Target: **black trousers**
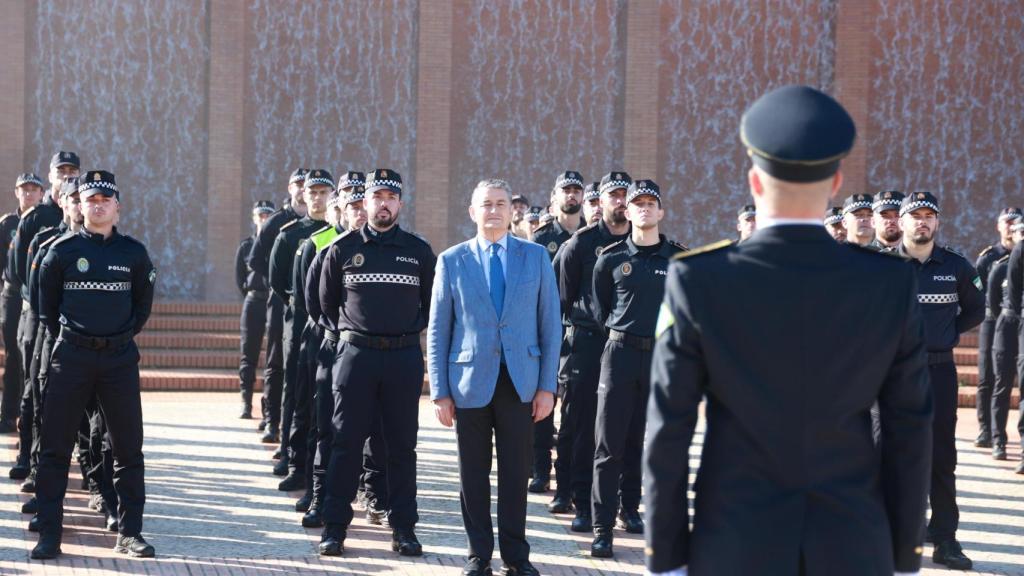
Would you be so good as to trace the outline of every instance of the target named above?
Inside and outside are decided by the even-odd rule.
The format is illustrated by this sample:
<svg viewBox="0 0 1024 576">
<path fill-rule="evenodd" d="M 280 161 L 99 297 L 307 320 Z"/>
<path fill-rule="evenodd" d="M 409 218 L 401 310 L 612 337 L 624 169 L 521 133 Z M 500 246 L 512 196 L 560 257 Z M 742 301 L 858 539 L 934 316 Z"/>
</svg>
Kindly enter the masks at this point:
<svg viewBox="0 0 1024 576">
<path fill-rule="evenodd" d="M 320 328 L 308 321 L 301 335 L 295 380 L 294 411 L 289 434 L 289 468 L 307 477 L 306 487 L 311 486 L 312 466 L 307 466 L 307 456 L 313 453 L 308 450 L 310 443 L 310 429 L 315 430 L 314 412 L 315 382 L 317 363 L 316 355 L 320 348 L 323 337 Z"/>
<path fill-rule="evenodd" d="M 32 394 L 32 362 L 35 344 L 35 338 L 38 327 L 38 320 L 35 314 L 28 305 L 23 303 L 17 337 L 19 356 L 21 363 L 19 372 L 22 378 L 18 388 L 21 394 L 20 415 L 18 428 L 19 436 L 19 449 L 18 460 L 24 462 L 30 458 L 32 442 L 32 423 L 34 419 L 34 406 Z"/>
<path fill-rule="evenodd" d="M 1020 323 L 1018 318 L 1014 316 L 1000 315 L 997 320 L 994 332 L 992 355 L 993 370 L 995 375 L 991 401 L 991 433 L 994 446 L 1005 448 L 1007 441 L 1007 433 L 1006 428 L 1010 407 L 1010 399 L 1011 393 L 1017 382 L 1018 331 Z"/>
<path fill-rule="evenodd" d="M 333 379 L 333 364 L 335 360 L 337 348 L 337 343 L 325 337 L 317 354 L 317 364 L 315 380 L 316 431 L 310 435 L 316 442 L 312 470 L 312 486 L 315 494 L 323 494 L 323 488 L 331 453 L 331 445 L 333 437 L 333 427 L 332 423 L 334 410 Z"/>
<path fill-rule="evenodd" d="M 5 352 L 2 399 L 0 399 L 0 420 L 13 422 L 20 414 L 23 383 L 23 377 L 21 366 L 20 350 L 18 344 L 18 332 L 21 314 L 22 300 L 19 293 L 11 293 L 5 288 L 0 296 L 0 319 Z"/>
<path fill-rule="evenodd" d="M 104 416 L 103 411 L 99 409 L 98 399 L 95 395 L 86 410 L 86 415 L 89 433 L 89 455 L 86 475 L 89 486 L 91 492 L 101 495 L 106 506 L 112 511 L 118 510 L 118 500 L 116 491 L 113 485 L 113 473 L 114 463 L 111 440 Z"/>
<path fill-rule="evenodd" d="M 113 458 L 113 486 L 119 500 L 119 532 L 130 537 L 140 534 L 145 501 L 142 415 L 139 374 L 139 353 L 134 341 L 115 349 L 90 350 L 57 339 L 50 362 L 42 425 L 40 460 L 36 483 L 36 495 L 39 505 L 40 532 L 59 533 L 62 525 L 63 501 L 66 492 L 69 460 L 75 435 L 81 421 L 82 409 L 93 395 L 97 396 L 108 430 Z"/>
<path fill-rule="evenodd" d="M 375 510 L 381 511 L 390 509 L 388 486 L 387 461 L 388 456 L 387 445 L 384 439 L 383 419 L 378 415 L 377 419 L 371 426 L 371 434 L 364 444 L 362 455 L 363 472 L 360 478 L 360 486 L 364 491 L 370 506 Z"/>
<path fill-rule="evenodd" d="M 284 325 L 284 303 L 276 294 L 272 293 L 267 301 L 267 336 L 266 364 L 264 375 L 263 393 L 261 399 L 261 404 L 263 419 L 273 426 L 279 426 L 281 415 L 282 390 L 284 377 L 283 329 Z"/>
<path fill-rule="evenodd" d="M 978 354 L 978 383 L 976 391 L 976 409 L 979 426 L 979 436 L 989 437 L 993 423 L 991 411 L 993 390 L 995 381 L 995 372 L 993 362 L 992 350 L 997 318 L 986 315 L 979 327 Z"/>
<path fill-rule="evenodd" d="M 241 391 L 250 393 L 253 391 L 262 343 L 267 328 L 268 308 L 267 302 L 268 298 L 263 294 L 259 295 L 255 292 L 249 291 L 244 298 L 240 320 L 240 326 L 241 352 L 239 366 L 239 381 Z"/>
<path fill-rule="evenodd" d="M 555 410 L 553 409 L 551 415 L 536 423 L 534 430 L 532 469 L 532 477 L 547 480 L 551 477 L 552 457 L 552 449 L 555 445 L 555 439 L 556 431 L 554 421 Z M 557 395 L 555 400 L 557 409 L 558 400 Z"/>
<path fill-rule="evenodd" d="M 593 528 L 613 529 L 620 506 L 624 510 L 637 510 L 640 504 L 641 464 L 646 421 L 652 351 L 639 349 L 617 341 L 607 341 L 602 357 L 600 382 L 597 394 L 597 417 L 595 429 L 594 477 L 592 494 Z"/>
<path fill-rule="evenodd" d="M 529 560 L 530 547 L 526 539 L 527 474 L 533 428 L 532 402 L 522 402 L 506 369 L 502 364 L 493 397 L 488 405 L 481 408 L 456 408 L 456 427 L 462 515 L 468 540 L 468 556 L 490 561 L 493 553 L 494 535 L 490 514 L 491 504 L 492 434 L 497 455 L 498 472 L 497 503 L 498 543 L 501 557 L 506 564 Z"/>
<path fill-rule="evenodd" d="M 562 373 L 566 381 L 566 391 L 563 398 L 560 438 L 564 435 L 571 444 L 567 463 L 570 479 L 567 483 L 571 488 L 572 501 L 577 510 L 590 511 L 592 507 L 591 500 L 595 446 L 595 425 L 597 410 L 597 390 L 601 366 L 601 358 L 606 340 L 604 334 L 597 331 L 574 328 L 571 335 L 567 335 L 568 350 Z"/>
<path fill-rule="evenodd" d="M 951 361 L 928 365 L 934 400 L 933 435 L 933 467 L 931 477 L 930 497 L 931 515 L 928 530 L 936 543 L 954 538 L 959 523 L 959 512 L 956 500 L 955 472 L 957 461 L 957 452 L 955 446 L 955 430 L 957 418 L 958 392 L 955 364 Z"/>
<path fill-rule="evenodd" d="M 302 336 L 308 316 L 304 310 L 297 310 L 289 305 L 285 310 L 283 347 L 284 353 L 284 383 L 282 390 L 280 421 L 280 447 L 283 453 L 290 459 L 292 455 L 290 448 L 290 436 L 293 416 L 295 409 L 297 382 L 299 371 L 299 361 L 302 342 Z"/>
<path fill-rule="evenodd" d="M 383 350 L 362 347 L 343 341 L 338 344 L 334 366 L 333 383 L 334 404 L 332 450 L 325 484 L 326 490 L 324 515 L 326 523 L 348 527 L 353 517 L 351 503 L 356 494 L 362 466 L 362 452 L 378 415 L 382 421 L 387 457 L 387 482 L 390 507 L 388 518 L 392 529 L 412 529 L 418 521 L 416 497 L 416 446 L 418 430 L 418 405 L 423 383 L 424 368 L 422 350 L 418 344 L 403 349 Z M 528 461 L 524 460 L 521 467 L 522 473 L 526 474 Z"/>
</svg>

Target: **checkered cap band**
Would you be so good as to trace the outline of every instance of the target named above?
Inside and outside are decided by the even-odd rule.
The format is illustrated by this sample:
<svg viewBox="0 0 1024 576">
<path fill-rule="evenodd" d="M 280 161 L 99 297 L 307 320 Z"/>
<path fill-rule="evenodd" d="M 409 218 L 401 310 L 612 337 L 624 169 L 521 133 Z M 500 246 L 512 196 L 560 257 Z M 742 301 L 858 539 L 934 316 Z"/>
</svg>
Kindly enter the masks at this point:
<svg viewBox="0 0 1024 576">
<path fill-rule="evenodd" d="M 345 275 L 344 280 L 345 284 L 362 284 L 373 283 L 396 284 L 414 286 L 420 286 L 420 276 L 398 274 L 378 273 L 354 274 L 349 273 Z"/>
<path fill-rule="evenodd" d="M 937 213 L 939 213 L 939 208 L 935 203 L 925 200 L 920 200 L 902 204 L 900 211 L 900 216 L 904 215 L 920 208 L 929 208 L 933 210 Z"/>
<path fill-rule="evenodd" d="M 851 212 L 865 208 L 872 209 L 872 203 L 867 201 L 861 201 L 859 202 L 853 202 L 848 205 L 843 207 L 843 213 L 844 215 Z"/>
<path fill-rule="evenodd" d="M 34 184 L 45 188 L 45 186 L 41 179 L 35 174 L 27 173 L 19 176 L 16 181 L 16 188 L 25 184 Z"/>
<path fill-rule="evenodd" d="M 388 188 L 400 191 L 402 190 L 402 184 L 400 181 L 389 179 L 385 179 L 381 180 L 369 180 L 366 184 L 367 192 L 371 192 L 383 188 Z"/>
<path fill-rule="evenodd" d="M 299 172 L 292 175 L 289 180 L 289 184 L 293 184 L 295 183 L 304 181 L 307 175 L 307 172 Z"/>
<path fill-rule="evenodd" d="M 637 188 L 633 187 L 635 188 L 631 188 L 627 196 L 627 202 L 630 202 L 636 198 L 645 195 L 652 196 L 660 202 L 661 198 L 659 192 L 652 188 Z"/>
<path fill-rule="evenodd" d="M 955 293 L 937 294 L 918 294 L 919 303 L 924 304 L 949 304 L 958 303 L 958 294 L 954 292 Z"/>
<path fill-rule="evenodd" d="M 1019 212 L 1005 212 L 999 215 L 999 220 L 1001 221 L 1021 219 L 1023 215 Z"/>
<path fill-rule="evenodd" d="M 829 215 L 824 218 L 824 225 L 830 225 L 838 223 L 842 221 L 842 215 Z"/>
<path fill-rule="evenodd" d="M 600 187 L 599 194 L 602 194 L 608 191 L 613 190 L 620 188 L 624 188 L 628 189 L 631 183 L 630 181 L 624 180 L 611 180 Z"/>
<path fill-rule="evenodd" d="M 131 291 L 131 282 L 103 282 L 86 281 L 82 282 L 64 282 L 64 290 L 91 290 L 111 292 Z"/>
<path fill-rule="evenodd" d="M 885 199 L 883 198 L 879 198 L 874 201 L 871 206 L 874 211 L 889 209 L 898 209 L 902 203 L 902 199 L 894 198 Z"/>
<path fill-rule="evenodd" d="M 357 192 L 354 192 L 346 194 L 344 203 L 347 205 L 356 202 L 364 200 L 365 196 L 365 192 L 361 191 Z"/>
<path fill-rule="evenodd" d="M 340 189 L 348 188 L 356 186 L 365 186 L 366 183 L 365 180 L 353 179 L 345 178 L 347 179 L 342 180 L 339 186 Z"/>
<path fill-rule="evenodd" d="M 97 188 L 102 188 L 112 190 L 115 194 L 119 194 L 119 190 L 115 184 L 103 181 L 85 181 L 80 183 L 77 189 L 80 195 L 89 190 Z"/>
<path fill-rule="evenodd" d="M 583 200 L 586 201 L 599 198 L 600 194 L 599 188 L 595 186 L 586 188 L 583 195 Z"/>
<path fill-rule="evenodd" d="M 567 178 L 561 175 L 556 182 L 556 188 L 563 188 L 569 186 L 577 186 L 582 187 L 583 185 L 582 180 L 575 178 Z"/>
<path fill-rule="evenodd" d="M 305 188 L 309 188 L 315 185 L 325 185 L 330 187 L 333 189 L 335 186 L 334 182 L 330 179 L 325 177 L 307 177 L 304 183 Z"/>
</svg>

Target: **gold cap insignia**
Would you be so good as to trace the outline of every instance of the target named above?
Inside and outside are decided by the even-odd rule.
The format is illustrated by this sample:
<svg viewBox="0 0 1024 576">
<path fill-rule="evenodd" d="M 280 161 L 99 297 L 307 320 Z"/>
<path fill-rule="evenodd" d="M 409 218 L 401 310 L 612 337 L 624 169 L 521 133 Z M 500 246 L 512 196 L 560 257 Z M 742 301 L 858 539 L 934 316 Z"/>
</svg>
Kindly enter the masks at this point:
<svg viewBox="0 0 1024 576">
<path fill-rule="evenodd" d="M 925 196 L 924 193 L 918 193 L 917 195 L 917 199 L 922 200 L 926 197 Z"/>
<path fill-rule="evenodd" d="M 94 174 L 93 180 L 96 181 L 100 181 L 101 179 L 101 174 L 97 172 L 97 173 Z"/>
<path fill-rule="evenodd" d="M 621 180 L 622 178 L 620 174 L 616 173 L 614 174 L 613 175 L 613 179 L 616 180 Z"/>
<path fill-rule="evenodd" d="M 388 174 L 387 170 L 381 170 L 380 174 L 381 178 L 385 178 L 385 179 L 389 177 Z"/>
<path fill-rule="evenodd" d="M 885 199 L 890 199 L 891 197 L 891 193 L 887 192 L 883 195 L 884 200 Z"/>
</svg>

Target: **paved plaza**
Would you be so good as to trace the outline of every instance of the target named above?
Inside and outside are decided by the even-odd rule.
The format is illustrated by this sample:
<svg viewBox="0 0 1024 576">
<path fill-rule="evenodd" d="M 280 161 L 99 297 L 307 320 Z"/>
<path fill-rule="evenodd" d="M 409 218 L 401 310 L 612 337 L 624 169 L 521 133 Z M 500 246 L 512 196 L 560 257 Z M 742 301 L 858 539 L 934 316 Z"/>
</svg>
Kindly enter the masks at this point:
<svg viewBox="0 0 1024 576">
<path fill-rule="evenodd" d="M 236 419 L 237 395 L 232 393 L 146 392 L 144 397 L 147 504 L 143 535 L 156 547 L 158 558 L 149 560 L 128 559 L 112 552 L 115 536 L 102 530 L 100 517 L 87 508 L 87 496 L 81 489 L 77 464 L 73 464 L 66 508 L 63 556 L 56 561 L 40 562 L 27 560 L 36 536 L 25 529 L 29 517 L 18 512 L 26 496 L 5 476 L 15 456 L 15 435 L 0 436 L 0 465 L 5 473 L 0 483 L 0 574 L 172 574 L 195 575 L 256 574 L 265 575 L 306 574 L 458 574 L 464 562 L 465 544 L 459 510 L 455 433 L 437 425 L 427 399 L 421 401 L 418 480 L 420 520 L 416 530 L 426 550 L 423 558 L 401 559 L 389 549 L 389 530 L 365 524 L 359 507 L 347 540 L 345 557 L 321 558 L 315 553 L 320 531 L 303 529 L 292 504 L 302 494 L 277 492 L 278 477 L 271 475 L 270 446 L 259 444 L 254 422 Z M 1024 575 L 1024 476 L 1013 475 L 1021 447 L 1016 441 L 1010 445 L 1011 461 L 997 463 L 970 443 L 977 433 L 972 409 L 961 409 L 958 432 L 961 521 L 960 539 L 975 564 L 974 574 Z M 615 560 L 592 560 L 587 554 L 591 537 L 569 532 L 570 515 L 553 516 L 545 509 L 551 495 L 529 495 L 528 537 L 533 548 L 532 559 L 542 574 L 642 574 L 642 539 L 617 531 Z M 924 574 L 949 574 L 926 559 Z M 696 467 L 700 448 L 690 454 Z M 492 567 L 501 568 L 496 556 Z"/>
</svg>

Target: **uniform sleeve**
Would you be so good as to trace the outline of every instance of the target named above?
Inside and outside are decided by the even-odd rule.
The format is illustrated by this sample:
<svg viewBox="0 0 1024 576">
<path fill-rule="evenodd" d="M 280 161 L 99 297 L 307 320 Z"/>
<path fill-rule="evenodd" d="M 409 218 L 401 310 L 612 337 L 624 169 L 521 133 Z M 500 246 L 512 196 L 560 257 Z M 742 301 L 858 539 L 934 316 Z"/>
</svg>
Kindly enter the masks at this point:
<svg viewBox="0 0 1024 576">
<path fill-rule="evenodd" d="M 236 251 L 235 262 L 235 274 L 236 286 L 243 297 L 245 294 L 245 283 L 248 270 L 246 262 L 249 252 L 249 241 L 243 240 Z"/>
<path fill-rule="evenodd" d="M 1019 316 L 1021 313 L 1022 290 L 1024 290 L 1024 250 L 1022 250 L 1024 243 L 1015 245 L 1007 264 L 1007 287 L 1009 303 L 1012 310 Z"/>
<path fill-rule="evenodd" d="M 560 271 L 558 275 L 560 300 L 562 314 L 567 317 L 570 315 L 573 303 L 577 300 L 579 296 L 582 271 L 582 263 L 579 257 L 578 242 L 578 236 L 574 235 L 561 246 Z"/>
<path fill-rule="evenodd" d="M 38 315 L 40 303 L 39 292 L 39 269 L 45 256 L 49 252 L 45 250 L 41 251 L 37 250 L 30 266 L 29 277 L 29 300 L 30 306 Z"/>
<path fill-rule="evenodd" d="M 305 281 L 305 274 L 308 269 L 308 265 L 315 253 L 315 246 L 312 241 L 306 239 L 303 243 L 293 263 L 293 276 L 291 284 L 293 288 L 293 292 L 296 308 L 308 311 L 308 309 L 305 298 L 306 293 L 304 289 Z"/>
<path fill-rule="evenodd" d="M 989 257 L 989 253 L 983 253 L 978 256 L 975 263 L 975 268 L 977 271 L 981 280 L 983 288 L 982 287 L 983 292 L 987 292 L 988 280 L 989 274 L 990 276 L 992 262 Z"/>
<path fill-rule="evenodd" d="M 319 295 L 319 279 L 322 266 L 324 252 L 316 252 L 314 245 L 314 254 L 306 272 L 301 285 L 308 313 L 310 318 L 314 323 L 321 324 L 322 310 L 320 306 Z"/>
<path fill-rule="evenodd" d="M 329 248 L 324 260 L 323 268 L 320 276 L 319 293 L 320 306 L 324 317 L 328 320 L 331 326 L 337 327 L 339 322 L 339 307 L 342 301 L 344 288 L 342 281 L 343 272 L 342 268 L 343 264 L 340 255 L 339 245 L 336 244 Z"/>
<path fill-rule="evenodd" d="M 60 330 L 59 315 L 59 310 L 63 292 L 63 273 L 57 251 L 51 249 L 41 263 L 39 270 L 39 321 L 56 337 Z"/>
<path fill-rule="evenodd" d="M 284 243 L 285 234 L 279 234 L 274 242 L 273 248 L 270 253 L 269 274 L 270 287 L 286 304 L 289 300 L 288 287 L 288 281 L 291 270 L 287 265 L 288 257 L 288 250 Z"/>
<path fill-rule="evenodd" d="M 34 236 L 34 232 L 30 228 L 34 219 L 27 218 L 20 221 L 17 232 L 12 243 L 13 249 L 13 277 L 19 284 L 25 285 L 27 278 L 28 254 L 31 242 Z"/>
<path fill-rule="evenodd" d="M 452 329 L 455 322 L 453 297 L 449 288 L 448 271 L 445 265 L 445 260 L 443 256 L 436 261 L 434 279 L 432 287 L 432 301 L 429 312 L 426 340 L 426 357 L 431 401 L 451 397 L 448 375 L 448 359 L 451 346 Z"/>
<path fill-rule="evenodd" d="M 985 301 L 980 277 L 975 268 L 963 258 L 962 263 L 962 270 L 957 275 L 957 287 L 960 310 L 956 320 L 956 328 L 959 335 L 980 324 L 984 317 L 984 311 Z"/>
<path fill-rule="evenodd" d="M 708 377 L 698 326 L 693 320 L 684 290 L 679 263 L 669 268 L 664 297 L 660 312 L 652 361 L 651 386 L 648 409 L 647 442 L 643 457 L 644 498 L 647 528 L 645 532 L 647 569 L 652 572 L 668 571 L 689 564 L 689 515 L 688 510 L 689 452 L 698 417 L 698 409 Z"/>
<path fill-rule="evenodd" d="M 609 256 L 601 255 L 595 265 L 592 282 L 593 298 L 593 313 L 597 323 L 604 331 L 606 322 L 614 306 L 614 294 L 615 290 L 613 273 L 614 269 L 610 264 Z"/>
<path fill-rule="evenodd" d="M 998 316 L 1001 310 L 1002 292 L 1003 294 L 1002 284 L 1006 276 L 1007 266 L 998 264 L 993 267 L 985 284 L 985 292 L 987 309 L 994 315 Z"/>
<path fill-rule="evenodd" d="M 430 315 L 430 310 L 437 258 L 429 245 L 425 245 L 423 252 L 423 256 L 420 260 L 420 312 L 423 329 L 427 326 Z"/>
<path fill-rule="evenodd" d="M 896 353 L 887 371 L 880 390 L 878 399 L 882 437 L 879 443 L 881 451 L 881 479 L 884 501 L 890 521 L 896 571 L 911 572 L 919 570 L 921 562 L 919 547 L 922 542 L 929 481 L 931 470 L 933 405 L 928 373 L 924 325 L 921 308 L 916 295 L 918 291 L 914 272 L 908 265 L 903 283 L 909 287 L 905 292 L 905 320 Z M 970 287 L 980 296 L 976 287 Z"/>
<path fill-rule="evenodd" d="M 132 301 L 135 320 L 134 333 L 137 334 L 141 332 L 151 314 L 154 297 L 157 272 L 145 248 L 141 248 L 141 253 L 138 263 L 133 267 L 132 290 Z"/>
<path fill-rule="evenodd" d="M 269 263 L 270 253 L 280 229 L 277 223 L 280 218 L 276 213 L 265 224 L 261 229 L 252 245 L 247 261 L 249 268 L 265 278 L 269 278 Z"/>
</svg>

